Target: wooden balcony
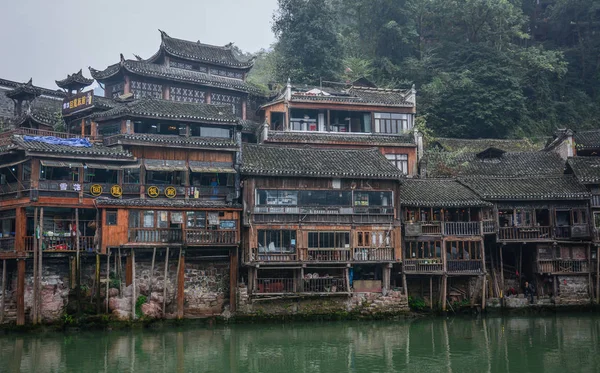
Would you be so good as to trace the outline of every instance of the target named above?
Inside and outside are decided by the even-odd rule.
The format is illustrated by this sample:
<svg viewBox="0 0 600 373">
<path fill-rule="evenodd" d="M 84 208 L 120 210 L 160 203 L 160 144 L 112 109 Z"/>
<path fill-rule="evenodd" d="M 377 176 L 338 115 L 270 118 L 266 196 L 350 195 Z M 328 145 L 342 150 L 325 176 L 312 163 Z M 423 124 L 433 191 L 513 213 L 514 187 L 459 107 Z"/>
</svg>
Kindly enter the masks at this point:
<svg viewBox="0 0 600 373">
<path fill-rule="evenodd" d="M 484 220 L 482 223 L 483 234 L 496 234 L 497 230 L 497 225 L 495 221 L 493 220 Z"/>
<path fill-rule="evenodd" d="M 457 274 L 478 274 L 483 272 L 482 267 L 482 260 L 447 260 L 447 272 Z"/>
<path fill-rule="evenodd" d="M 309 294 L 332 295 L 338 293 L 348 293 L 348 287 L 345 279 L 338 277 L 322 277 L 318 278 L 308 278 L 296 280 L 292 278 L 260 278 L 256 279 L 256 284 L 254 294 L 259 295 L 268 295 L 301 294 Z"/>
<path fill-rule="evenodd" d="M 548 241 L 553 239 L 551 227 L 547 226 L 533 226 L 531 227 L 500 227 L 498 231 L 498 241 Z"/>
<path fill-rule="evenodd" d="M 443 234 L 447 236 L 474 236 L 481 235 L 482 230 L 481 227 L 481 222 L 475 221 L 470 222 L 443 222 Z"/>
<path fill-rule="evenodd" d="M 541 274 L 545 273 L 552 274 L 584 274 L 589 272 L 590 270 L 589 264 L 587 259 L 551 259 L 547 260 L 538 260 L 536 264 L 536 272 Z"/>
<path fill-rule="evenodd" d="M 1 237 L 0 240 L 0 252 L 8 252 L 15 251 L 15 237 Z"/>
<path fill-rule="evenodd" d="M 270 262 L 274 263 L 287 262 L 295 262 L 300 259 L 296 251 L 287 253 L 283 252 L 270 252 L 262 251 L 257 248 L 253 248 L 246 254 L 246 263 L 261 262 Z"/>
<path fill-rule="evenodd" d="M 301 292 L 306 293 L 311 293 L 328 294 L 335 293 L 348 292 L 348 289 L 345 278 L 333 277 L 320 277 L 318 278 L 307 278 L 303 279 L 300 283 L 301 288 Z"/>
<path fill-rule="evenodd" d="M 442 233 L 442 227 L 441 222 L 423 222 L 425 223 L 421 223 L 421 234 L 424 235 L 441 235 Z"/>
<path fill-rule="evenodd" d="M 42 250 L 45 252 L 77 252 L 77 241 L 76 237 L 66 236 L 44 236 L 42 239 Z M 91 252 L 95 250 L 94 240 L 94 236 L 79 236 L 79 248 L 81 252 L 86 251 Z M 37 238 L 30 236 L 25 236 L 25 251 L 29 252 L 33 252 L 35 246 L 34 242 Z"/>
<path fill-rule="evenodd" d="M 129 243 L 135 245 L 179 245 L 186 244 L 190 246 L 217 245 L 236 245 L 238 241 L 238 230 L 218 230 L 188 229 L 184 230 L 176 228 L 129 228 Z"/>
<path fill-rule="evenodd" d="M 405 259 L 403 263 L 404 272 L 411 274 L 426 274 L 443 273 L 444 269 L 444 265 L 440 259 Z"/>
<path fill-rule="evenodd" d="M 312 215 L 393 215 L 394 211 L 393 207 L 372 207 L 362 206 L 358 207 L 340 206 L 254 206 L 254 214 L 289 214 Z"/>
<path fill-rule="evenodd" d="M 390 262 L 394 261 L 394 249 L 391 247 L 359 247 L 353 249 L 352 261 L 357 262 Z"/>
<path fill-rule="evenodd" d="M 256 280 L 256 285 L 255 294 L 279 294 L 296 293 L 295 282 L 293 278 L 260 278 Z"/>
<path fill-rule="evenodd" d="M 301 250 L 300 248 L 301 258 L 302 261 L 311 262 L 349 262 L 351 257 L 351 249 L 320 249 L 302 248 Z"/>
</svg>

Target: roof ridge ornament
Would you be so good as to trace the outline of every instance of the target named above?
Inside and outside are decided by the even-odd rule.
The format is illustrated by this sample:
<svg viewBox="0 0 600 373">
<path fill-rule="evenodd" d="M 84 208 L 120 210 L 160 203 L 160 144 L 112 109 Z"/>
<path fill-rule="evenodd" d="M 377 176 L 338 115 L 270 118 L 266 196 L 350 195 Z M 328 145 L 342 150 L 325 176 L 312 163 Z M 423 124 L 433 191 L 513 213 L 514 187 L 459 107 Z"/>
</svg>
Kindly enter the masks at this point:
<svg viewBox="0 0 600 373">
<path fill-rule="evenodd" d="M 165 31 L 158 29 L 158 30 L 161 34 L 161 38 L 170 38 L 170 37 Z"/>
</svg>

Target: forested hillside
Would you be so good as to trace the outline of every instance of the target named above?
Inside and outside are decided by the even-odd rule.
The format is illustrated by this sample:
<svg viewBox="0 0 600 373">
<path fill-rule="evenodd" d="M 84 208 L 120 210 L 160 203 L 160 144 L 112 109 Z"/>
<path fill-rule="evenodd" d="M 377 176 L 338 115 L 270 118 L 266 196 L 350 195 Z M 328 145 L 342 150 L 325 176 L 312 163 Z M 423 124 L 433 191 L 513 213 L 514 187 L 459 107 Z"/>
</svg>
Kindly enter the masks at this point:
<svg viewBox="0 0 600 373">
<path fill-rule="evenodd" d="M 462 137 L 517 137 L 550 135 L 554 129 L 567 127 L 577 129 L 598 127 L 600 121 L 600 0 L 279 0 L 279 9 L 274 13 L 272 28 L 277 40 L 273 46 L 260 52 L 251 80 L 264 86 L 271 82 L 286 82 L 289 76 L 294 83 L 319 84 L 320 80 L 335 81 L 349 81 L 364 76 L 382 87 L 409 87 L 414 83 L 418 91 L 418 113 L 437 136 Z"/>
</svg>

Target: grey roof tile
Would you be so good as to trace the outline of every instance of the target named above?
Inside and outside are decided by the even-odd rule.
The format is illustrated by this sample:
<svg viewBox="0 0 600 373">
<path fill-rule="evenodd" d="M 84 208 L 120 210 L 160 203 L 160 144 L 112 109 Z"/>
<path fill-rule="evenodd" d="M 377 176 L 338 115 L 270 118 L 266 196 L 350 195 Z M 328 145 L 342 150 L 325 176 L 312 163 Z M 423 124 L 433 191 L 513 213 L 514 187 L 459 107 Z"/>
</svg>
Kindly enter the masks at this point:
<svg viewBox="0 0 600 373">
<path fill-rule="evenodd" d="M 450 152 L 464 150 L 471 152 L 480 152 L 491 147 L 503 150 L 507 152 L 515 152 L 538 151 L 543 149 L 546 141 L 540 142 L 527 139 L 473 139 L 451 138 L 437 138 L 429 143 L 429 147 L 440 147 L 445 150 Z"/>
<path fill-rule="evenodd" d="M 595 149 L 600 149 L 600 129 L 591 130 L 581 131 L 575 132 L 574 137 L 575 145 L 578 150 Z"/>
<path fill-rule="evenodd" d="M 376 148 L 368 149 L 332 149 L 249 144 L 243 144 L 242 174 L 252 175 L 307 177 L 350 178 L 373 179 L 399 179 L 403 177 L 401 171 L 391 164 Z"/>
<path fill-rule="evenodd" d="M 555 176 L 520 177 L 518 178 L 495 178 L 491 177 L 481 178 L 470 178 L 460 179 L 461 183 L 468 187 L 476 193 L 483 199 L 496 201 L 501 200 L 569 200 L 588 199 L 590 196 L 586 188 L 581 184 L 572 175 L 559 175 Z"/>
<path fill-rule="evenodd" d="M 113 148 L 94 143 L 92 147 L 75 147 L 63 145 L 48 144 L 48 143 L 37 141 L 24 141 L 22 135 L 14 135 L 12 138 L 13 148 L 23 150 L 30 153 L 56 155 L 62 155 L 86 157 L 105 157 L 117 159 L 134 159 L 133 155 L 129 152 L 119 148 Z"/>
<path fill-rule="evenodd" d="M 327 143 L 348 144 L 355 143 L 366 144 L 376 146 L 415 146 L 414 136 L 410 133 L 402 135 L 372 134 L 335 133 L 331 132 L 327 133 L 319 132 L 305 132 L 283 131 L 269 131 L 267 142 L 272 143 L 297 143 L 308 144 Z"/>
<path fill-rule="evenodd" d="M 93 83 L 94 79 L 84 78 L 81 68 L 77 73 L 67 75 L 65 79 L 55 81 L 58 86 L 65 89 L 71 86 L 76 86 L 78 85 L 84 87 L 89 85 Z"/>
<path fill-rule="evenodd" d="M 402 206 L 427 207 L 478 207 L 491 205 L 491 203 L 484 201 L 472 191 L 455 180 L 443 179 L 406 179 L 402 184 L 400 188 L 400 197 Z"/>
<path fill-rule="evenodd" d="M 122 144 L 123 145 L 133 145 L 137 144 L 158 145 L 182 147 L 188 148 L 193 147 L 204 147 L 228 149 L 236 149 L 237 146 L 233 139 L 227 138 L 216 138 L 190 137 L 170 135 L 148 134 L 118 134 L 105 138 L 105 144 L 110 145 Z"/>
<path fill-rule="evenodd" d="M 568 164 L 579 181 L 584 184 L 600 184 L 600 157 L 591 156 L 589 157 L 575 157 L 569 158 L 567 162 Z"/>
</svg>

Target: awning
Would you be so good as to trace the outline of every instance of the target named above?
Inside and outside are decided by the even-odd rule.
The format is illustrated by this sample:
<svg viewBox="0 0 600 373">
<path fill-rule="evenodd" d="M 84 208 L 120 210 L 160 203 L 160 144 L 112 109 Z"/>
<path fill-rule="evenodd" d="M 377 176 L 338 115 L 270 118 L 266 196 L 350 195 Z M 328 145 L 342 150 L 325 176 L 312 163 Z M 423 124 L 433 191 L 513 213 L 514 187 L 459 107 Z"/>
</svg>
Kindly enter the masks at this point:
<svg viewBox="0 0 600 373">
<path fill-rule="evenodd" d="M 17 165 L 23 163 L 27 161 L 27 159 L 23 159 L 21 160 L 14 161 L 12 162 L 4 163 L 0 164 L 0 168 L 9 167 Z"/>
<path fill-rule="evenodd" d="M 76 168 L 83 167 L 83 164 L 79 162 L 67 162 L 51 160 L 40 160 L 41 165 L 51 167 L 59 167 Z"/>
<path fill-rule="evenodd" d="M 173 160 L 144 160 L 145 170 L 156 171 L 186 171 L 187 167 L 185 161 Z"/>
<path fill-rule="evenodd" d="M 237 173 L 231 164 L 232 163 L 222 162 L 210 162 L 190 161 L 189 164 L 190 169 L 192 172 L 205 173 Z"/>
<path fill-rule="evenodd" d="M 89 168 L 96 169 L 117 170 L 129 168 L 140 168 L 140 164 L 104 164 L 90 163 L 86 163 L 87 167 Z"/>
</svg>

